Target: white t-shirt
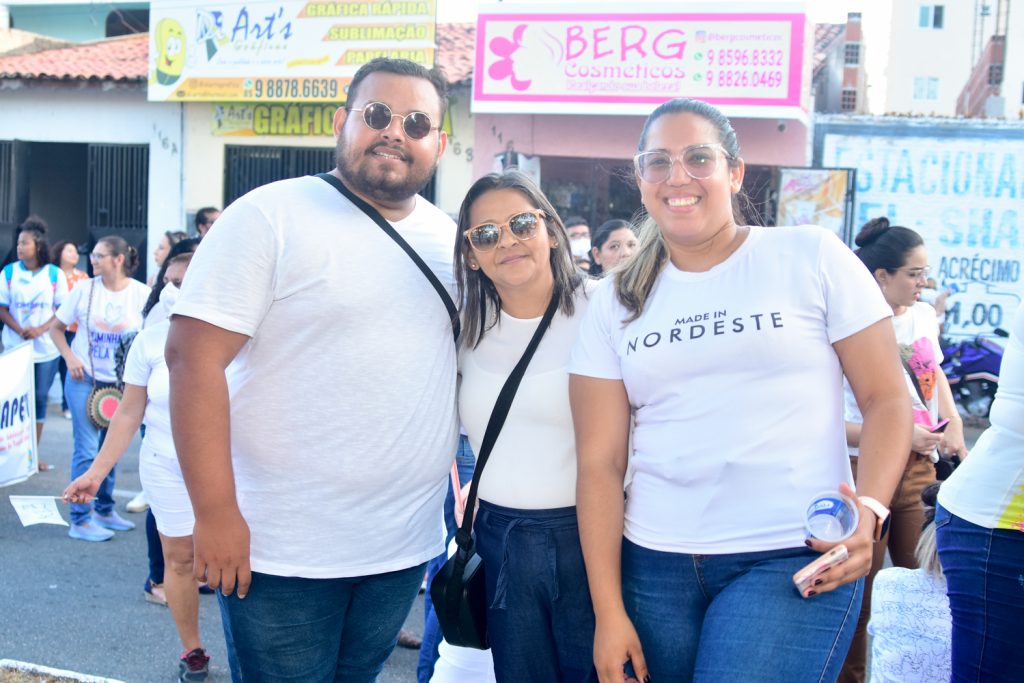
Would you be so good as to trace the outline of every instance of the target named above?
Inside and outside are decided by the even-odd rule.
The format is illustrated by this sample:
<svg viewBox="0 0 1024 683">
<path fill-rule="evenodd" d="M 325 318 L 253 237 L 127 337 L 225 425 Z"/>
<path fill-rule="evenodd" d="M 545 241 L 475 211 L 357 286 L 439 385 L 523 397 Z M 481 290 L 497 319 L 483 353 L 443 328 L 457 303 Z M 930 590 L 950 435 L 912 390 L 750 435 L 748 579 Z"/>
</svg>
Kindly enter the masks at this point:
<svg viewBox="0 0 1024 683">
<path fill-rule="evenodd" d="M 239 507 L 251 530 L 251 568 L 268 574 L 314 578 L 351 577 L 405 569 L 430 559 L 443 551 L 442 507 L 458 435 L 456 416 L 456 355 L 449 316 L 439 296 L 408 256 L 376 225 L 322 179 L 307 176 L 258 188 L 226 208 L 195 254 L 173 312 L 251 337 L 234 361 L 228 380 L 231 398 L 231 449 Z M 419 196 L 413 213 L 392 225 L 407 240 L 450 291 L 454 289 L 452 263 L 456 225 L 444 213 Z"/>
<path fill-rule="evenodd" d="M 84 363 L 86 375 L 93 375 L 93 366 L 95 370 L 94 378 L 101 382 L 116 382 L 115 355 L 122 335 L 140 330 L 143 321 L 141 312 L 149 295 L 150 288 L 134 279 L 129 279 L 126 288 L 116 292 L 107 289 L 99 277 L 88 281 L 83 281 L 71 291 L 56 313 L 57 318 L 66 326 L 78 321 L 79 327 L 71 343 L 71 352 Z M 90 320 L 86 322 L 90 293 L 94 289 Z M 92 349 L 92 364 L 89 358 L 90 338 Z"/>
<path fill-rule="evenodd" d="M 603 280 L 591 300 L 569 368 L 573 374 L 623 381 L 635 416 L 631 456 L 633 478 L 627 489 L 625 536 L 634 543 L 659 551 L 708 554 L 760 551 L 803 546 L 805 507 L 815 494 L 851 480 L 842 410 L 842 371 L 833 344 L 892 314 L 866 268 L 831 232 L 812 226 L 778 228 L 751 228 L 748 237 L 727 260 L 706 272 L 683 272 L 669 263 L 657 281 L 640 318 L 623 326 L 627 313 L 614 294 L 614 278 Z"/>
<path fill-rule="evenodd" d="M 159 456 L 177 458 L 172 437 L 169 410 L 169 375 L 164 356 L 164 349 L 169 329 L 169 322 L 165 320 L 138 333 L 133 341 L 126 360 L 124 374 L 124 383 L 147 388 L 147 398 L 144 417 L 146 428 L 144 444 Z"/>
<path fill-rule="evenodd" d="M 0 306 L 7 307 L 11 315 L 22 328 L 39 326 L 47 322 L 68 295 L 68 287 L 65 275 L 56 265 L 48 264 L 34 273 L 24 267 L 23 262 L 17 261 L 4 267 L 0 272 Z M 33 362 L 40 363 L 59 357 L 59 353 L 48 331 L 33 340 Z M 3 349 L 8 350 L 26 341 L 8 326 L 4 325 L 2 336 Z"/>
<path fill-rule="evenodd" d="M 1024 303 L 1015 314 L 1011 335 L 1006 344 L 1001 365 L 998 390 L 989 415 L 991 425 L 979 438 L 970 454 L 941 487 L 938 497 L 939 503 L 950 512 L 969 522 L 990 529 L 1010 529 L 1024 532 Z"/>
<path fill-rule="evenodd" d="M 919 301 L 899 315 L 893 317 L 894 330 L 901 355 L 915 374 L 925 400 L 921 400 L 914 382 L 904 367 L 904 376 L 912 405 L 914 422 L 928 428 L 938 424 L 938 394 L 936 390 L 936 382 L 943 358 L 938 337 L 938 326 L 934 308 L 930 305 Z M 863 424 L 863 418 L 849 383 L 844 379 L 844 407 L 846 422 Z M 858 456 L 859 448 L 850 447 L 850 454 Z"/>
<path fill-rule="evenodd" d="M 872 637 L 870 668 L 870 683 L 932 683 L 951 680 L 951 616 L 944 578 L 919 569 L 892 567 L 880 571 L 875 577 L 871 599 L 871 615 L 867 630 Z"/>
<path fill-rule="evenodd" d="M 556 313 L 527 369 L 480 480 L 479 498 L 495 504 L 515 509 L 549 509 L 575 506 L 576 463 L 573 424 L 568 398 L 568 362 L 588 302 L 582 285 L 576 295 L 574 317 L 568 318 L 560 311 Z M 542 318 L 516 319 L 501 311 L 499 324 L 487 331 L 477 348 L 461 347 L 459 358 L 460 377 L 459 413 L 474 452 L 478 453 L 499 392 L 536 331 Z"/>
</svg>

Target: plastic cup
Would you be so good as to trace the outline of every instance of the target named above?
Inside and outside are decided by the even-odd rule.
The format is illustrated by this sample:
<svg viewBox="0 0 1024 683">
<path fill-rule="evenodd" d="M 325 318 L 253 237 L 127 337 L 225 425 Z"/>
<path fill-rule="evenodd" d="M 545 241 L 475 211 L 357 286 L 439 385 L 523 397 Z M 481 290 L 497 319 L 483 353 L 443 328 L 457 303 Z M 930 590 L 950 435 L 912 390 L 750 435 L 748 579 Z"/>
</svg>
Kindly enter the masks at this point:
<svg viewBox="0 0 1024 683">
<path fill-rule="evenodd" d="M 828 542 L 838 542 L 849 538 L 857 528 L 859 523 L 859 512 L 857 502 L 851 498 L 837 491 L 827 491 L 818 494 L 811 500 L 806 509 L 805 527 L 809 535 L 820 540 Z"/>
</svg>

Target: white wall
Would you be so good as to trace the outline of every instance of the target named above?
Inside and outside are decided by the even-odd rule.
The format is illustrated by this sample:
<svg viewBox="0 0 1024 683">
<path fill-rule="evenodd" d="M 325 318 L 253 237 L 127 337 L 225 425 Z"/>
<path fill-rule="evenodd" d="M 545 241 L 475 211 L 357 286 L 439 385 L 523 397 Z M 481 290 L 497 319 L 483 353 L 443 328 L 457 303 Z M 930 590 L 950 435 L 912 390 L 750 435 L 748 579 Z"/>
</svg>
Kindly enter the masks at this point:
<svg viewBox="0 0 1024 683">
<path fill-rule="evenodd" d="M 184 225 L 182 173 L 182 108 L 180 104 L 147 102 L 143 89 L 106 84 L 89 86 L 0 88 L 0 138 L 37 142 L 128 144 L 149 144 L 148 223 L 148 244 L 154 244 L 168 227 Z M 155 267 L 150 253 L 149 273 Z"/>
<path fill-rule="evenodd" d="M 971 0 L 894 0 L 886 75 L 886 98 L 885 109 L 886 113 L 955 116 L 957 98 L 970 75 L 974 64 L 974 57 L 972 53 L 975 3 Z M 944 9 L 944 21 L 941 29 L 919 27 L 919 12 L 922 5 L 942 5 Z M 914 98 L 914 79 L 920 77 L 938 78 L 937 100 L 923 100 Z"/>
</svg>

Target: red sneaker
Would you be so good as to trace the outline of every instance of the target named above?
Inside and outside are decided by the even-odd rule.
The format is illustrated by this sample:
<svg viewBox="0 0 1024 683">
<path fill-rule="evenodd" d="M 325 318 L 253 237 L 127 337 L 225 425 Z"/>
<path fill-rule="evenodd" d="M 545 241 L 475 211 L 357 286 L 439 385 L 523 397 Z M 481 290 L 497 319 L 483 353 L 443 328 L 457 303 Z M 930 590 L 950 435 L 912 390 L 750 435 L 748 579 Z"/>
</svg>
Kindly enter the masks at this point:
<svg viewBox="0 0 1024 683">
<path fill-rule="evenodd" d="M 182 653 L 179 663 L 179 683 L 185 683 L 195 681 L 202 681 L 206 679 L 208 675 L 210 659 L 203 648 L 196 648 L 191 651 Z"/>
</svg>

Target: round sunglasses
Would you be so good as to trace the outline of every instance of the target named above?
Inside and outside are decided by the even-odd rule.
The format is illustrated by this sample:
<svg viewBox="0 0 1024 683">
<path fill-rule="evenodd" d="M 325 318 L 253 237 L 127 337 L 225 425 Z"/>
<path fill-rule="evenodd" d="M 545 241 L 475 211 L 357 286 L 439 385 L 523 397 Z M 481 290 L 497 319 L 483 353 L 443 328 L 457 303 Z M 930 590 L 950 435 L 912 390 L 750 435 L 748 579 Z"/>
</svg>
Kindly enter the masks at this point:
<svg viewBox="0 0 1024 683">
<path fill-rule="evenodd" d="M 464 235 L 468 240 L 473 248 L 482 252 L 493 250 L 500 243 L 502 229 L 507 228 L 516 239 L 523 241 L 536 237 L 540 223 L 547 215 L 544 211 L 538 210 L 519 212 L 509 217 L 506 222 L 500 224 L 492 222 L 481 224 L 464 231 Z"/>
<path fill-rule="evenodd" d="M 360 108 L 353 108 L 348 111 L 362 112 L 362 118 L 366 126 L 373 130 L 380 131 L 389 128 L 393 119 L 397 117 L 401 119 L 403 131 L 411 139 L 421 139 L 425 137 L 432 131 L 439 128 L 432 125 L 432 121 L 429 115 L 423 112 L 415 111 L 405 115 L 395 114 L 388 105 L 382 102 L 371 102 Z"/>
<path fill-rule="evenodd" d="M 703 180 L 711 177 L 717 169 L 720 154 L 729 159 L 732 158 L 722 145 L 715 143 L 709 143 L 689 146 L 679 155 L 673 155 L 661 150 L 638 153 L 634 158 L 635 169 L 640 178 L 651 184 L 658 184 L 666 181 L 671 175 L 673 164 L 678 161 L 687 175 L 695 180 Z"/>
</svg>

